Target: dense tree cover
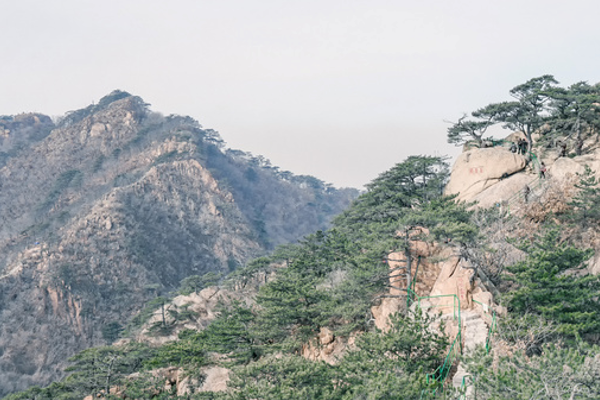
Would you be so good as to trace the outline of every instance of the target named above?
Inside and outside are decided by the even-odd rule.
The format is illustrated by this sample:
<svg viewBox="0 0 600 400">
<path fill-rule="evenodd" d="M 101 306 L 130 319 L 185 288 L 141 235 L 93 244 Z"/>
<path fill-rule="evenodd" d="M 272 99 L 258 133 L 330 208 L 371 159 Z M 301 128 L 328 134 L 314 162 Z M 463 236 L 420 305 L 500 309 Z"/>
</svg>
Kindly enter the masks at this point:
<svg viewBox="0 0 600 400">
<path fill-rule="evenodd" d="M 526 242 L 521 248 L 529 255 L 526 259 L 507 268 L 510 273 L 506 278 L 516 283 L 518 288 L 507 294 L 507 304 L 510 310 L 516 313 L 531 313 L 538 314 L 558 325 L 558 332 L 569 335 L 582 335 L 597 332 L 600 328 L 600 303 L 597 296 L 600 291 L 600 277 L 592 275 L 579 276 L 578 271 L 584 268 L 583 262 L 591 256 L 592 249 L 582 250 L 559 240 L 559 233 L 553 229 L 530 244 Z"/>
<path fill-rule="evenodd" d="M 551 400 L 598 399 L 600 391 L 600 349 L 582 343 L 578 343 L 572 347 L 551 344 L 544 346 L 543 351 L 539 356 L 527 357 L 522 351 L 518 351 L 510 356 L 505 356 L 495 360 L 492 355 L 487 355 L 482 351 L 471 359 L 469 363 L 470 376 L 468 380 L 474 397 L 479 400 L 503 400 L 507 399 L 518 400 Z"/>
<path fill-rule="evenodd" d="M 600 86 L 596 85 L 592 86 L 585 82 L 578 82 L 566 89 L 557 87 L 552 88 L 549 94 L 551 98 L 551 108 L 552 112 L 547 121 L 552 130 L 546 134 L 546 141 L 551 140 L 562 140 L 571 139 L 574 143 L 574 150 L 576 155 L 581 155 L 583 150 L 584 140 L 589 137 L 598 133 L 600 125 Z"/>
<path fill-rule="evenodd" d="M 278 271 L 276 278 L 262 287 L 257 300 L 260 307 L 257 315 L 259 335 L 285 347 L 296 348 L 326 325 L 345 335 L 356 329 L 367 330 L 373 296 L 386 291 L 389 284 L 389 269 L 382 261 L 391 251 L 405 251 L 408 245 L 404 232 L 411 227 L 420 225 L 429 228 L 432 234 L 428 240 L 454 240 L 458 243 L 472 242 L 478 233 L 469 221 L 470 212 L 464 204 L 457 204 L 452 197 L 443 196 L 441 190 L 448 174 L 447 164 L 439 157 L 413 156 L 376 178 L 368 187 L 368 191 L 356 200 L 352 207 L 336 219 L 331 230 L 310 235 L 297 246 L 287 248 L 282 253 L 274 252 L 273 260 L 286 260 L 287 267 Z"/>
<path fill-rule="evenodd" d="M 582 154 L 585 139 L 597 134 L 600 126 L 600 86 L 579 82 L 566 88 L 557 86 L 559 82 L 551 75 L 543 75 L 532 79 L 511 89 L 509 93 L 514 100 L 490 104 L 472 112 L 469 120 L 466 115 L 448 128 L 448 142 L 459 145 L 469 141 L 481 148 L 485 139 L 483 135 L 493 124 L 501 124 L 503 128 L 523 133 L 528 143 L 527 152 L 531 151 L 534 144 L 534 133 L 540 133 L 540 141 L 549 146 L 555 147 L 561 144 L 566 150 L 568 141 L 577 156 Z"/>
<path fill-rule="evenodd" d="M 578 174 L 580 179 L 579 183 L 575 185 L 578 191 L 569 203 L 572 209 L 566 214 L 560 216 L 562 220 L 585 229 L 592 227 L 598 227 L 600 224 L 600 187 L 598 187 L 598 181 L 590 167 L 586 165 L 585 170 L 582 174 Z"/>
<path fill-rule="evenodd" d="M 297 355 L 272 356 L 263 358 L 257 362 L 235 369 L 231 384 L 232 392 L 214 398 L 236 400 L 264 399 L 269 400 L 302 399 L 344 400 L 357 399 L 373 400 L 378 399 L 420 399 L 426 387 L 424 376 L 426 371 L 432 370 L 442 362 L 441 356 L 448 345 L 447 338 L 426 328 L 433 321 L 418 314 L 408 318 L 397 315 L 392 318 L 391 328 L 388 332 L 372 331 L 364 334 L 357 338 L 356 348 L 344 356 L 337 365 L 332 366 L 320 361 L 311 361 Z"/>
<path fill-rule="evenodd" d="M 398 219 L 409 213 L 414 205 L 425 204 L 430 200 L 440 197 L 449 176 L 448 165 L 443 158 L 427 156 L 410 156 L 403 162 L 396 165 L 382 174 L 367 186 L 367 192 L 359 197 L 350 208 L 334 219 L 334 226 L 344 232 L 352 239 L 368 235 L 365 231 L 373 231 L 378 234 L 392 234 L 397 228 Z"/>
<path fill-rule="evenodd" d="M 124 384 L 127 376 L 133 373 L 147 368 L 147 361 L 157 354 L 157 350 L 139 343 L 132 343 L 125 346 L 117 347 L 113 346 L 95 347 L 82 351 L 69 360 L 73 363 L 66 371 L 71 373 L 60 382 L 52 384 L 46 388 L 35 387 L 21 393 L 7 396 L 7 400 L 58 400 L 79 400 L 86 396 L 91 395 L 95 396 L 101 393 L 107 393 L 112 387 Z"/>
</svg>

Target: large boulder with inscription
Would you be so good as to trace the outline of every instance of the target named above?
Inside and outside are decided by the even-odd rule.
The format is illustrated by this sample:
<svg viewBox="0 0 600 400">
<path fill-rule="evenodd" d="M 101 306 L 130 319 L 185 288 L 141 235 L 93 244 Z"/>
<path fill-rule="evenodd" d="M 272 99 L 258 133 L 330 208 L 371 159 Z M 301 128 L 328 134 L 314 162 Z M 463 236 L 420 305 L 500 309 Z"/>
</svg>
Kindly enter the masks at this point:
<svg viewBox="0 0 600 400">
<path fill-rule="evenodd" d="M 470 201 L 481 192 L 502 180 L 516 173 L 525 169 L 527 162 L 524 156 L 514 153 L 505 148 L 498 147 L 494 148 L 472 149 L 461 154 L 457 159 L 452 170 L 450 180 L 446 188 L 446 194 L 458 194 L 458 200 Z"/>
</svg>

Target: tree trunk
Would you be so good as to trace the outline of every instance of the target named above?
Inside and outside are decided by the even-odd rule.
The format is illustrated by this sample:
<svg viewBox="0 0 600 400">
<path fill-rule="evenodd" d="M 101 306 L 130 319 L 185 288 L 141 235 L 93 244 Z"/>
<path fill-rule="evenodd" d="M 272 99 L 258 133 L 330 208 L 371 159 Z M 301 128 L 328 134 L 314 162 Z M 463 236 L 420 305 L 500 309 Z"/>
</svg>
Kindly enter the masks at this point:
<svg viewBox="0 0 600 400">
<path fill-rule="evenodd" d="M 584 142 L 583 137 L 581 130 L 581 126 L 579 117 L 578 117 L 575 123 L 575 127 L 574 127 L 577 133 L 576 135 L 575 152 L 578 157 L 582 154 L 583 142 Z"/>
<path fill-rule="evenodd" d="M 412 258 L 410 253 L 410 249 L 407 242 L 407 246 L 405 250 L 406 264 L 406 270 L 407 292 L 408 304 L 410 307 L 410 301 L 412 298 L 411 288 L 412 278 L 411 269 L 412 271 Z M 407 236 L 408 238 L 408 233 Z"/>
<path fill-rule="evenodd" d="M 524 132 L 526 136 L 527 144 L 527 152 L 526 157 L 528 161 L 531 161 L 531 152 L 533 147 L 533 143 L 532 134 L 530 128 L 531 127 L 527 127 Z"/>
<path fill-rule="evenodd" d="M 108 368 L 105 385 L 105 397 L 109 397 L 108 396 L 110 392 L 110 383 L 112 376 L 112 369 L 114 361 L 114 359 L 113 357 L 110 361 Z"/>
</svg>

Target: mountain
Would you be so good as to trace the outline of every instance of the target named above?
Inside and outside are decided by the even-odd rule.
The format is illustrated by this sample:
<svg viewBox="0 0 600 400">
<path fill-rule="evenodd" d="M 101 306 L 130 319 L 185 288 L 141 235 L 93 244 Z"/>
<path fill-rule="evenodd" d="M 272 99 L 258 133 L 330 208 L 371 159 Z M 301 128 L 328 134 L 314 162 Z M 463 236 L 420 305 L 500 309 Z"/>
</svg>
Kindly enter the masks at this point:
<svg viewBox="0 0 600 400">
<path fill-rule="evenodd" d="M 294 241 L 313 231 L 327 228 L 331 218 L 345 208 L 358 193 L 355 189 L 337 189 L 315 178 L 278 170 L 262 157 L 226 148 L 218 133 L 201 127 L 193 118 L 173 115 L 166 117 L 151 111 L 143 99 L 121 91 L 115 91 L 87 108 L 68 113 L 56 122 L 41 114 L 26 114 L 0 117 L 0 395 L 34 385 L 45 384 L 62 376 L 66 359 L 80 350 L 109 342 L 106 335 L 106 327 L 123 327 L 149 301 L 178 287 L 182 279 L 207 273 L 226 274 L 277 245 Z"/>
<path fill-rule="evenodd" d="M 105 338 L 117 339 L 112 345 L 91 347 L 71 357 L 67 377 L 44 388 L 34 387 L 7 397 L 11 400 L 165 398 L 201 400 L 280 400 L 294 398 L 322 400 L 375 399 L 538 399 L 597 399 L 600 392 L 600 185 L 600 85 L 576 84 L 568 88 L 557 87 L 553 77 L 545 74 L 509 91 L 516 101 L 492 104 L 464 117 L 448 130 L 448 140 L 465 146 L 451 170 L 443 157 L 411 156 L 378 176 L 352 204 L 332 220 L 331 228 L 314 232 L 295 244 L 280 246 L 232 271 L 223 280 L 212 274 L 185 278 L 176 292 L 153 298 L 122 332 L 117 320 L 105 326 Z M 488 127 L 497 123 L 510 130 L 504 139 L 482 137 Z"/>
</svg>

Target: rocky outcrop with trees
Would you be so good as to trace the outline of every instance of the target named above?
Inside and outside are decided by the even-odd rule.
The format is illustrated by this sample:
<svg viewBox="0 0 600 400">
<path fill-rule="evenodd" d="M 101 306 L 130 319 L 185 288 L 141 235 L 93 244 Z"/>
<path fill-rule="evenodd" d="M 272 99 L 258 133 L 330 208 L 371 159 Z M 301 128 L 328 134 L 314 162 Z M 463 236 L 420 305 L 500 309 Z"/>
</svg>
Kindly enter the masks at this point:
<svg viewBox="0 0 600 400">
<path fill-rule="evenodd" d="M 564 106 L 560 115 L 546 109 L 568 99 L 575 87 L 561 90 L 551 75 L 527 81 L 510 92 L 517 101 L 491 105 L 474 114 L 479 137 L 485 124 L 503 122 L 511 131 L 505 139 L 481 138 L 480 146 L 467 145 L 452 170 L 442 157 L 411 156 L 376 178 L 362 195 L 334 219 L 331 228 L 307 235 L 298 244 L 280 246 L 268 255 L 251 260 L 222 279 L 215 275 L 189 276 L 175 293 L 147 304 L 113 346 L 94 347 L 72 357 L 68 377 L 45 388 L 36 387 L 11 396 L 10 400 L 62 398 L 164 398 L 230 400 L 309 398 L 327 400 L 364 399 L 597 399 L 600 392 L 600 300 L 599 258 L 600 206 L 598 135 L 591 115 Z M 581 84 L 575 89 L 588 90 L 584 110 L 591 111 L 600 101 L 593 86 Z M 520 138 L 522 143 L 513 152 L 509 143 Z M 206 309 L 219 296 L 220 304 Z M 200 291 L 209 282 L 215 286 Z"/>
</svg>

